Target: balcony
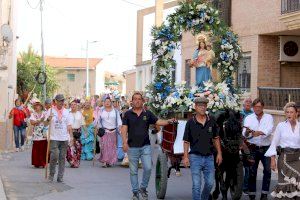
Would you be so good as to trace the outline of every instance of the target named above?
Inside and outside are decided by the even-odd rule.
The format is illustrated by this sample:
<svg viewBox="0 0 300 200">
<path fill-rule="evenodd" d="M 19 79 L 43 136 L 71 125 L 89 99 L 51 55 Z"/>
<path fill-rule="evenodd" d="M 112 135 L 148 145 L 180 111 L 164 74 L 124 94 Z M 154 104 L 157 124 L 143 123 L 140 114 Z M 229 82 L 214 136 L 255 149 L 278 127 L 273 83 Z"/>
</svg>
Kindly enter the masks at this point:
<svg viewBox="0 0 300 200">
<path fill-rule="evenodd" d="M 300 0 L 281 0 L 281 14 L 291 13 L 292 12 L 299 11 L 300 9 Z"/>
<path fill-rule="evenodd" d="M 300 27 L 300 0 L 281 0 L 281 16 L 278 18 L 284 23 L 285 23 L 288 28 L 288 30 L 292 30 L 299 29 Z"/>
<path fill-rule="evenodd" d="M 285 88 L 265 87 L 260 87 L 258 88 L 259 94 L 259 98 L 260 98 L 264 101 L 266 110 L 267 109 L 274 110 L 282 110 L 286 103 L 291 101 L 298 102 L 300 101 L 300 88 Z"/>
</svg>

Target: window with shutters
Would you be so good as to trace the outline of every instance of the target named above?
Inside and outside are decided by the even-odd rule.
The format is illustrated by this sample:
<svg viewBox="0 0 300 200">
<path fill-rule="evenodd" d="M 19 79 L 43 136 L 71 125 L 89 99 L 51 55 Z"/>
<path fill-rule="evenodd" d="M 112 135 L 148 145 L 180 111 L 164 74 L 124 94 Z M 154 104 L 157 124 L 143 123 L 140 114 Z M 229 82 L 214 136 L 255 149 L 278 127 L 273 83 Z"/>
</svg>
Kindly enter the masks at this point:
<svg viewBox="0 0 300 200">
<path fill-rule="evenodd" d="M 70 81 L 74 82 L 75 80 L 75 74 L 67 74 L 67 78 L 69 82 Z"/>
<path fill-rule="evenodd" d="M 249 56 L 244 56 L 244 57 L 240 59 L 239 67 L 237 77 L 238 75 L 237 79 L 238 85 L 243 92 L 250 92 L 251 82 L 251 57 Z"/>
</svg>

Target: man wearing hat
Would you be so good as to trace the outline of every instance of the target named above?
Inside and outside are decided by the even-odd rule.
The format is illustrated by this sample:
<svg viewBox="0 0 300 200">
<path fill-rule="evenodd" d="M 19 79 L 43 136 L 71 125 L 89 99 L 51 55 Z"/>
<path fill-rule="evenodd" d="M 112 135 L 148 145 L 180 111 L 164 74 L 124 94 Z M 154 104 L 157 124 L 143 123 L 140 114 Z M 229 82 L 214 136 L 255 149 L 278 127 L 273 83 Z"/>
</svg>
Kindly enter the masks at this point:
<svg viewBox="0 0 300 200">
<path fill-rule="evenodd" d="M 192 177 L 193 184 L 192 193 L 193 200 L 208 200 L 212 189 L 214 185 L 214 176 L 215 170 L 214 163 L 213 148 L 215 147 L 217 151 L 216 163 L 220 165 L 222 161 L 222 155 L 218 128 L 215 120 L 211 118 L 206 114 L 208 101 L 205 97 L 199 97 L 194 99 L 196 115 L 187 122 L 186 125 L 184 135 L 184 155 L 183 159 L 185 167 L 187 167 L 190 165 Z M 202 180 L 204 180 L 203 189 L 201 194 L 201 184 Z M 204 179 L 202 179 L 202 175 L 203 173 Z"/>
<path fill-rule="evenodd" d="M 49 116 L 47 120 L 50 124 L 50 166 L 49 181 L 53 181 L 56 169 L 56 165 L 58 161 L 58 169 L 57 182 L 63 182 L 63 178 L 65 166 L 65 161 L 67 150 L 68 142 L 72 138 L 71 116 L 69 112 L 64 107 L 64 103 L 65 99 L 62 94 L 58 94 L 55 98 L 55 103 L 56 105 L 51 108 L 48 112 L 48 116 Z"/>
</svg>

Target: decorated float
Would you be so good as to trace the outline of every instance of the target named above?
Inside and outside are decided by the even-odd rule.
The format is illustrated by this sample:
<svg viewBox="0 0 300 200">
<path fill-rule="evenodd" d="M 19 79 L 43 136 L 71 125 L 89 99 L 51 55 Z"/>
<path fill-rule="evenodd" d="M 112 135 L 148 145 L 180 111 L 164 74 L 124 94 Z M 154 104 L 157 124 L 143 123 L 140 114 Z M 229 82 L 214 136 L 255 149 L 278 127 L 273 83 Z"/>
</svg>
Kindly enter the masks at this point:
<svg viewBox="0 0 300 200">
<path fill-rule="evenodd" d="M 173 165 L 181 161 L 183 150 L 183 143 L 182 139 L 184 130 L 185 121 L 192 116 L 194 104 L 193 101 L 196 96 L 204 96 L 209 99 L 208 108 L 210 113 L 215 115 L 226 109 L 238 110 L 240 106 L 239 101 L 240 96 L 234 85 L 233 75 L 237 72 L 239 60 L 241 56 L 241 49 L 238 43 L 238 36 L 229 29 L 219 18 L 219 11 L 206 1 L 201 0 L 179 2 L 179 6 L 173 14 L 169 15 L 164 23 L 159 27 L 154 27 L 152 31 L 153 40 L 151 45 L 152 59 L 152 65 L 154 76 L 154 81 L 147 88 L 147 95 L 149 98 L 150 109 L 156 114 L 162 118 L 166 118 L 175 117 L 179 119 L 179 124 L 165 126 L 162 132 L 161 152 L 158 156 L 156 164 L 156 191 L 158 199 L 163 199 L 166 193 L 168 176 L 170 175 L 170 169 L 169 164 Z M 198 43 L 198 47 L 191 58 L 190 66 L 196 68 L 196 86 L 188 87 L 185 82 L 177 83 L 172 79 L 176 64 L 174 57 L 175 50 L 179 47 L 184 32 L 191 32 L 195 37 Z M 211 70 L 215 68 L 218 72 L 218 81 L 211 78 Z"/>
</svg>

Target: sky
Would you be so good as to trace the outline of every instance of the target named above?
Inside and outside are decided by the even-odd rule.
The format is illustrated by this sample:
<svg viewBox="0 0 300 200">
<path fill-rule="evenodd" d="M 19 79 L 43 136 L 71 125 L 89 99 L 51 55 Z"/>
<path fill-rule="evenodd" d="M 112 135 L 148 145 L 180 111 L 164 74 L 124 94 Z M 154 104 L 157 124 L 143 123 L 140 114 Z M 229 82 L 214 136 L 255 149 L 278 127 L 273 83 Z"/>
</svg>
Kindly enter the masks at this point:
<svg viewBox="0 0 300 200">
<path fill-rule="evenodd" d="M 112 71 L 121 72 L 133 68 L 135 64 L 136 42 L 136 18 L 138 10 L 155 5 L 155 0 L 44 0 L 43 23 L 45 54 L 47 56 L 86 57 L 86 41 L 99 41 L 89 45 L 89 57 L 98 57 L 112 60 L 114 64 Z M 39 0 L 17 0 L 17 36 L 19 36 L 17 47 L 18 52 L 26 51 L 30 43 L 36 51 L 41 52 L 41 30 L 40 19 Z M 153 20 L 149 20 L 148 28 L 151 28 L 154 18 L 153 14 Z"/>
</svg>

